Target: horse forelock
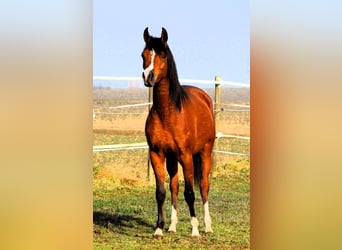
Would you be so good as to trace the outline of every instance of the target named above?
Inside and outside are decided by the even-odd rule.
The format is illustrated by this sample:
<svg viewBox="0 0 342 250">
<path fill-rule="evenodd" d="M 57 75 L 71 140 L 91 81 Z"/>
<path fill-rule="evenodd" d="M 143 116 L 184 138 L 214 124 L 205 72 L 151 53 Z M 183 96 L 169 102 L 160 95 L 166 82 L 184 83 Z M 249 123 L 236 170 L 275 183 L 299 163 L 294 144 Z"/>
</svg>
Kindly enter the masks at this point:
<svg viewBox="0 0 342 250">
<path fill-rule="evenodd" d="M 163 52 L 167 51 L 166 50 L 166 48 L 164 44 L 161 40 L 160 38 L 151 37 L 151 38 L 148 43 L 146 43 L 145 49 L 154 50 L 157 54 Z"/>
</svg>

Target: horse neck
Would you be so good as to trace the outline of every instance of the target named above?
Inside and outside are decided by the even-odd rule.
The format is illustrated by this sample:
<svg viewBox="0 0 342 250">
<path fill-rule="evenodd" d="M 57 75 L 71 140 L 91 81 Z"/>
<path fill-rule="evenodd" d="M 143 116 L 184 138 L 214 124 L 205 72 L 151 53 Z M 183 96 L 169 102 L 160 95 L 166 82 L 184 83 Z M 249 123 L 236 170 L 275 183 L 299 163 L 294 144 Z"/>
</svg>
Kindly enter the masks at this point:
<svg viewBox="0 0 342 250">
<path fill-rule="evenodd" d="M 153 104 L 155 107 L 159 115 L 163 118 L 169 117 L 171 112 L 175 108 L 170 96 L 169 83 L 170 85 L 169 79 L 165 78 L 160 81 L 154 88 L 153 93 Z"/>
</svg>

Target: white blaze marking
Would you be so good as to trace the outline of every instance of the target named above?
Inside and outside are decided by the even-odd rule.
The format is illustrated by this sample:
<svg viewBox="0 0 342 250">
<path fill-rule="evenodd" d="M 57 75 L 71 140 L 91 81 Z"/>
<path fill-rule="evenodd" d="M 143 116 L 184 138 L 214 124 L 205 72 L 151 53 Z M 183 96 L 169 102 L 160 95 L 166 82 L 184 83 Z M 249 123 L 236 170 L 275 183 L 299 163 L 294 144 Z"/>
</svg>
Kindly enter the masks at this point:
<svg viewBox="0 0 342 250">
<path fill-rule="evenodd" d="M 143 72 L 144 74 L 145 81 L 147 81 L 147 77 L 148 77 L 150 71 L 152 71 L 154 67 L 154 62 L 155 52 L 152 48 L 151 53 L 151 61 L 150 65 L 146 68 L 145 68 Z"/>
<path fill-rule="evenodd" d="M 170 232 L 176 232 L 176 225 L 178 221 L 177 214 L 177 210 L 172 206 L 171 218 L 171 222 L 170 226 L 168 230 Z"/>
<path fill-rule="evenodd" d="M 204 218 L 206 229 L 205 231 L 208 232 L 213 232 L 211 225 L 211 218 L 209 212 L 209 206 L 207 201 L 204 205 Z"/>
</svg>

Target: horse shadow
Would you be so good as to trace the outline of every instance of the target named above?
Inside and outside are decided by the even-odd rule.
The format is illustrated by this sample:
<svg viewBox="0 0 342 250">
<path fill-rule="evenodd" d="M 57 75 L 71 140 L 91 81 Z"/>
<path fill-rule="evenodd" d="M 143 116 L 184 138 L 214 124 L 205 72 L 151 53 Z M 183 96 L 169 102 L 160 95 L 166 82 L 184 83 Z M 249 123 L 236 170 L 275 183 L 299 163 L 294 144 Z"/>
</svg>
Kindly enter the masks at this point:
<svg viewBox="0 0 342 250">
<path fill-rule="evenodd" d="M 139 228 L 139 230 L 144 229 L 142 230 L 146 232 L 149 231 L 154 227 L 154 225 L 141 218 L 132 215 L 126 214 L 113 214 L 106 212 L 100 211 L 97 211 L 93 212 L 93 225 L 95 226 L 102 227 L 106 228 L 106 229 L 114 232 L 123 234 L 127 234 L 127 232 L 131 231 L 135 228 Z M 98 233 L 97 232 L 96 228 L 94 233 Z"/>
</svg>

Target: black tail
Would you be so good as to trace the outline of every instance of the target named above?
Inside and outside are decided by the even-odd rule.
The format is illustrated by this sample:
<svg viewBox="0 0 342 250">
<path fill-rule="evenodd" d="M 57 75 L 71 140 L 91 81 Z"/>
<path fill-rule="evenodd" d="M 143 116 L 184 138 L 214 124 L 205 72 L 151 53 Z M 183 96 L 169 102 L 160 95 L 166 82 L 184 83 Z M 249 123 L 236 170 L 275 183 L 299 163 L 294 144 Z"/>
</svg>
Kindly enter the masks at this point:
<svg viewBox="0 0 342 250">
<path fill-rule="evenodd" d="M 202 162 L 201 158 L 200 153 L 198 153 L 193 155 L 194 174 L 194 179 L 196 187 L 197 185 L 198 187 L 202 178 Z"/>
</svg>

